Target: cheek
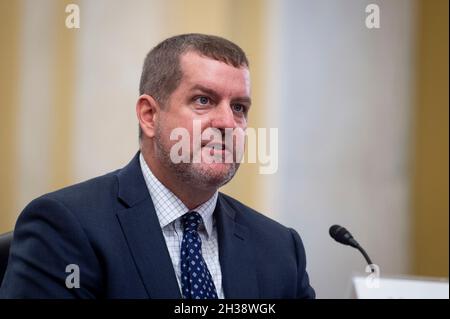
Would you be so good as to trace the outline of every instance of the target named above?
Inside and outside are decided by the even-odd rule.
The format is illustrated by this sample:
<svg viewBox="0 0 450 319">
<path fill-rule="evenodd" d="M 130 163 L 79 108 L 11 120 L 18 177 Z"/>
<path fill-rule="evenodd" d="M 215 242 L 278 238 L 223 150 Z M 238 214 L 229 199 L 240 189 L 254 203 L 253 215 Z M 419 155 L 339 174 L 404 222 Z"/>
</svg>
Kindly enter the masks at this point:
<svg viewBox="0 0 450 319">
<path fill-rule="evenodd" d="M 170 140 L 170 136 L 172 131 L 176 126 L 174 125 L 173 120 L 169 117 L 171 116 L 161 116 L 160 120 L 158 123 L 158 132 L 161 139 L 168 142 L 172 143 Z"/>
<path fill-rule="evenodd" d="M 172 141 L 170 140 L 170 136 L 173 130 L 177 129 L 185 131 L 188 134 L 191 145 L 194 145 L 194 133 L 196 137 L 201 139 L 201 135 L 203 131 L 207 128 L 211 127 L 211 120 L 207 114 L 198 115 L 193 113 L 188 107 L 185 108 L 179 107 L 177 112 L 170 112 L 162 113 L 159 123 L 160 127 L 160 132 L 164 140 L 168 141 L 172 145 L 176 143 L 176 140 Z"/>
<path fill-rule="evenodd" d="M 193 125 L 192 120 L 189 120 L 177 114 L 166 113 L 163 117 L 160 118 L 159 125 L 159 129 L 160 137 L 166 145 L 173 145 L 177 143 L 182 139 L 184 140 L 187 137 L 184 135 L 188 134 L 189 141 L 192 145 L 193 131 Z M 171 139 L 171 135 L 173 135 L 173 139 Z"/>
</svg>

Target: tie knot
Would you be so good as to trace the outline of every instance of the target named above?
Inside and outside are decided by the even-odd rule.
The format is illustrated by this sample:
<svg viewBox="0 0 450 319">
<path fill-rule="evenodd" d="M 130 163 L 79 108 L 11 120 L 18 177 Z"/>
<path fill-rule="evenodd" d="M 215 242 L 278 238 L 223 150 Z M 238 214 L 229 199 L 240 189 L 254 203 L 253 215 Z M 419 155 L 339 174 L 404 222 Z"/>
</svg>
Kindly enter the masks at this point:
<svg viewBox="0 0 450 319">
<path fill-rule="evenodd" d="M 182 216 L 182 223 L 184 231 L 187 232 L 197 231 L 199 226 L 202 221 L 202 217 L 201 216 L 198 212 L 192 211 L 191 211 Z"/>
</svg>

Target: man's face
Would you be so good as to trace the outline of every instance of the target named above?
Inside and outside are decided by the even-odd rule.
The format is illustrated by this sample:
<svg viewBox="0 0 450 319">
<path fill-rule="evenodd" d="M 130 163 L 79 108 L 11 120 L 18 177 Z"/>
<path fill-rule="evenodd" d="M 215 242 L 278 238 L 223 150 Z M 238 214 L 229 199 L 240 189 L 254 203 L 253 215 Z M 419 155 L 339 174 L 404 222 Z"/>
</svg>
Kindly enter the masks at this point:
<svg viewBox="0 0 450 319">
<path fill-rule="evenodd" d="M 157 157 L 163 165 L 173 171 L 185 182 L 204 188 L 219 187 L 228 182 L 234 175 L 239 166 L 240 159 L 236 145 L 228 145 L 231 149 L 218 150 L 207 145 L 213 140 L 212 136 L 203 138 L 197 146 L 193 145 L 194 121 L 201 127 L 200 131 L 206 133 L 211 128 L 224 132 L 231 129 L 242 133 L 247 127 L 247 113 L 250 106 L 250 88 L 249 69 L 244 67 L 236 68 L 227 64 L 198 54 L 194 52 L 187 52 L 180 57 L 180 64 L 183 75 L 179 85 L 170 96 L 165 106 L 163 106 L 156 124 L 155 142 Z M 190 135 L 190 163 L 174 163 L 170 157 L 170 150 L 177 140 L 170 140 L 170 133 L 177 128 L 185 128 Z M 204 159 L 213 158 L 225 158 L 226 156 L 235 158 L 233 162 L 226 161 L 214 162 Z M 201 162 L 192 161 L 195 156 L 201 158 Z M 226 143 L 224 137 L 220 142 Z"/>
</svg>

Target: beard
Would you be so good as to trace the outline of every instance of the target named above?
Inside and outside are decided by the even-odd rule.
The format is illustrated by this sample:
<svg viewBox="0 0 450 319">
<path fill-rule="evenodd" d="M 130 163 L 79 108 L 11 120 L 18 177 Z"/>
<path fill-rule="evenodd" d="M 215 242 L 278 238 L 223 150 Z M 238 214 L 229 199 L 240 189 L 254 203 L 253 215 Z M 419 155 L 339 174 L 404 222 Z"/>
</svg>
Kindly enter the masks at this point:
<svg viewBox="0 0 450 319">
<path fill-rule="evenodd" d="M 157 124 L 155 135 L 155 154 L 157 159 L 169 170 L 173 172 L 182 183 L 202 188 L 218 188 L 228 183 L 233 178 L 241 163 L 236 162 L 228 163 L 213 163 L 209 164 L 204 162 L 196 163 L 193 162 L 193 154 L 191 154 L 190 159 L 187 164 L 183 162 L 175 163 L 171 160 L 170 153 L 171 145 L 164 137 L 161 131 L 161 126 Z M 198 150 L 191 151 L 190 153 L 197 152 L 201 152 L 202 147 Z"/>
</svg>

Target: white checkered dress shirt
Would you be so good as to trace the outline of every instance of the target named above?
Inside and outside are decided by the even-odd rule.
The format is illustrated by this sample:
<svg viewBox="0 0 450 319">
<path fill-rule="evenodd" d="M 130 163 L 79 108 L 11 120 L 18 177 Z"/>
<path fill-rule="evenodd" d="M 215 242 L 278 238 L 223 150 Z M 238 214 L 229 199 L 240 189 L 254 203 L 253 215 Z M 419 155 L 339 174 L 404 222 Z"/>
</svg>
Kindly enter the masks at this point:
<svg viewBox="0 0 450 319">
<path fill-rule="evenodd" d="M 181 216 L 190 211 L 179 198 L 178 198 L 155 177 L 146 163 L 141 153 L 140 155 L 140 164 L 148 190 L 149 190 L 166 243 L 173 265 L 181 294 L 181 280 L 180 257 L 181 243 L 183 236 L 183 229 L 181 223 Z M 202 243 L 202 254 L 213 279 L 219 300 L 224 298 L 222 283 L 222 275 L 219 260 L 217 230 L 213 213 L 216 206 L 218 195 L 217 191 L 209 200 L 191 211 L 197 211 L 201 215 L 203 222 L 199 227 L 199 233 Z"/>
</svg>

